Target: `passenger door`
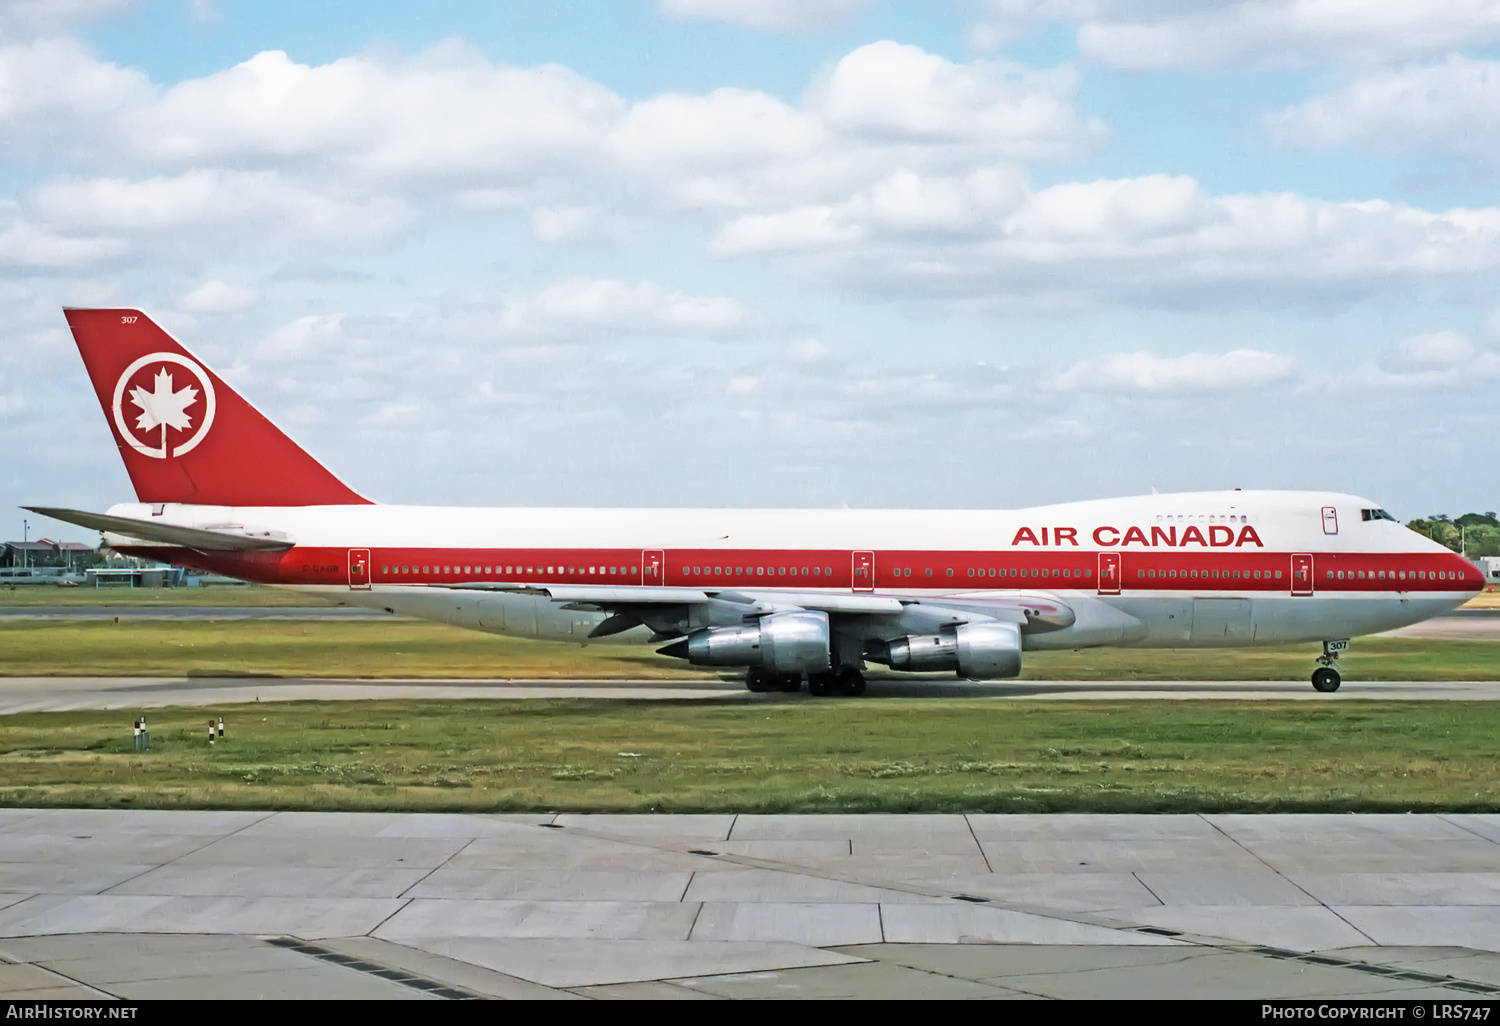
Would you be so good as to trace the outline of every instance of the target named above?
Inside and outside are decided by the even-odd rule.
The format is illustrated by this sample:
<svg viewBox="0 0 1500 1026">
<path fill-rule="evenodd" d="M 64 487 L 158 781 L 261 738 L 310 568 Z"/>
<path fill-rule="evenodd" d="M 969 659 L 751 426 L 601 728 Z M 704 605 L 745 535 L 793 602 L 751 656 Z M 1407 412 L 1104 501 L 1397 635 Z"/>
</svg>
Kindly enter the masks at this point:
<svg viewBox="0 0 1500 1026">
<path fill-rule="evenodd" d="M 662 550 L 648 550 L 642 552 L 642 577 L 641 584 L 648 586 L 660 586 L 664 584 L 664 559 Z"/>
<path fill-rule="evenodd" d="M 350 590 L 369 590 L 371 586 L 370 579 L 370 550 L 349 550 L 348 577 Z"/>
<path fill-rule="evenodd" d="M 1121 590 L 1121 557 L 1119 553 L 1100 553 L 1098 557 L 1098 593 L 1102 595 L 1119 595 Z"/>
<path fill-rule="evenodd" d="M 853 552 L 851 558 L 851 572 L 852 591 L 874 591 L 873 564 L 873 552 Z"/>
<path fill-rule="evenodd" d="M 1291 567 L 1291 595 L 1296 596 L 1310 596 L 1314 593 L 1313 562 L 1313 556 L 1304 552 L 1290 555 Z"/>
</svg>

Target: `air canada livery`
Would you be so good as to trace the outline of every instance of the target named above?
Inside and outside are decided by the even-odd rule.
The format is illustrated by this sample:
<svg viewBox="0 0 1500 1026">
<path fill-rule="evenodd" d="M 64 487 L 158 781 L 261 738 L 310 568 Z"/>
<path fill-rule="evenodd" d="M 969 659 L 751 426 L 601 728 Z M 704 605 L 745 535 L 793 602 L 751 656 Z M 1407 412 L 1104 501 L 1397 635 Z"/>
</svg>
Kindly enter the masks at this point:
<svg viewBox="0 0 1500 1026">
<path fill-rule="evenodd" d="M 71 309 L 67 318 L 138 498 L 100 513 L 45 507 L 30 510 L 104 533 L 106 544 L 122 552 L 364 606 L 496 633 L 575 643 L 604 640 L 659 644 L 661 654 L 704 666 L 744 668 L 750 691 L 799 690 L 805 678 L 812 694 L 859 694 L 868 662 L 906 671 L 944 671 L 980 681 L 1016 677 L 1026 651 L 1093 647 L 1222 648 L 1322 641 L 1312 686 L 1327 693 L 1340 687 L 1337 659 L 1352 637 L 1408 625 L 1456 607 L 1484 586 L 1475 565 L 1405 528 L 1375 503 L 1352 495 L 1285 491 L 1221 491 L 1089 501 L 1012 511 L 437 508 L 376 504 L 345 485 L 144 314 L 130 309 Z"/>
</svg>

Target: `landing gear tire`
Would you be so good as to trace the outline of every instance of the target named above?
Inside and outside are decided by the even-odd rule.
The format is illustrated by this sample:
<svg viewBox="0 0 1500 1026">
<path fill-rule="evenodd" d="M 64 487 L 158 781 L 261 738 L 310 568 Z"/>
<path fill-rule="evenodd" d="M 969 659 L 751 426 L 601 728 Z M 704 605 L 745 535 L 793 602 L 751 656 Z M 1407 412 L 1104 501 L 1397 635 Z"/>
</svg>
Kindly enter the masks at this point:
<svg viewBox="0 0 1500 1026">
<path fill-rule="evenodd" d="M 816 696 L 858 696 L 864 694 L 866 685 L 864 677 L 858 670 L 846 669 L 834 674 L 815 674 L 809 676 L 809 692 Z"/>
<path fill-rule="evenodd" d="M 747 689 L 754 693 L 765 693 L 778 689 L 779 679 L 774 675 L 770 675 L 757 668 L 752 668 L 747 671 L 746 680 Z"/>
<path fill-rule="evenodd" d="M 802 678 L 801 674 L 782 674 L 777 676 L 777 684 L 775 689 L 783 692 L 792 693 L 800 693 L 802 686 Z"/>
<path fill-rule="evenodd" d="M 1341 675 L 1331 667 L 1321 667 L 1312 674 L 1311 681 L 1313 688 L 1320 693 L 1332 693 L 1337 691 L 1341 684 Z"/>
<path fill-rule="evenodd" d="M 856 696 L 864 695 L 866 688 L 866 680 L 858 670 L 850 669 L 844 669 L 838 675 L 837 680 L 840 692 L 845 695 Z"/>
</svg>

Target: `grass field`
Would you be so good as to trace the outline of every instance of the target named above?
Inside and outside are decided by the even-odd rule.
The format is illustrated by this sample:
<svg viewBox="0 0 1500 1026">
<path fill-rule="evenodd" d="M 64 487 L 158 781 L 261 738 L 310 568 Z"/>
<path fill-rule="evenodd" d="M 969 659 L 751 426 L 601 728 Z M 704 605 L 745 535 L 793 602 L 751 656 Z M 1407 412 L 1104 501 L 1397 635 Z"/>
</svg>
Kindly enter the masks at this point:
<svg viewBox="0 0 1500 1026">
<path fill-rule="evenodd" d="M 1500 703 L 1205 703 L 1157 702 L 976 705 L 969 701 L 913 699 L 899 706 L 871 702 L 681 703 L 559 701 L 296 703 L 151 713 L 152 752 L 131 751 L 130 714 L 78 712 L 18 715 L 0 719 L 0 805 L 19 806 L 495 811 L 754 812 L 890 811 L 1108 811 L 1112 812 L 1500 810 Z M 209 712 L 225 716 L 227 737 L 210 748 L 203 734 Z"/>
<path fill-rule="evenodd" d="M 236 676 L 322 677 L 691 679 L 713 674 L 655 654 L 650 647 L 610 645 L 576 646 L 511 639 L 427 622 L 394 619 L 367 621 L 128 621 L 123 623 L 66 621 L 0 622 L 0 676 Z M 1266 649 L 1185 651 L 1109 649 L 1027 653 L 1022 676 L 1027 679 L 1100 680 L 1279 680 L 1304 678 L 1311 672 L 1319 645 L 1301 645 Z M 1343 663 L 1350 680 L 1500 680 L 1500 642 L 1375 638 L 1357 640 Z"/>
</svg>

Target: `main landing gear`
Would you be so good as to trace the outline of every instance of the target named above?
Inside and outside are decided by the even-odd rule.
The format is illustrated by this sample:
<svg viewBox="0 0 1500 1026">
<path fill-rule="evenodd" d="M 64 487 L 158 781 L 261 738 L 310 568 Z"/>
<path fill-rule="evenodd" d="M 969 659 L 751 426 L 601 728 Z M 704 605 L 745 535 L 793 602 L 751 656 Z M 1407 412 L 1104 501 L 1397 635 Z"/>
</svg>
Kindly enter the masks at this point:
<svg viewBox="0 0 1500 1026">
<path fill-rule="evenodd" d="M 1324 641 L 1324 653 L 1316 660 L 1321 666 L 1311 675 L 1311 682 L 1314 689 L 1321 693 L 1332 693 L 1338 690 L 1343 680 L 1338 669 L 1338 658 L 1348 647 L 1350 641 L 1346 640 Z"/>
<path fill-rule="evenodd" d="M 812 674 L 808 676 L 808 691 L 815 696 L 862 695 L 865 691 L 865 679 L 859 671 L 851 668 L 846 668 L 834 673 Z M 747 670 L 746 685 L 751 692 L 759 693 L 780 692 L 800 692 L 802 684 L 802 674 L 775 674 L 756 667 Z"/>
<path fill-rule="evenodd" d="M 825 674 L 814 674 L 809 676 L 809 692 L 815 696 L 845 695 L 857 696 L 864 694 L 867 686 L 862 673 L 855 669 L 847 667 L 835 673 Z"/>
<path fill-rule="evenodd" d="M 752 668 L 747 671 L 746 684 L 749 691 L 757 693 L 780 692 L 797 692 L 801 690 L 802 678 L 800 674 L 776 674 L 757 668 Z"/>
</svg>

